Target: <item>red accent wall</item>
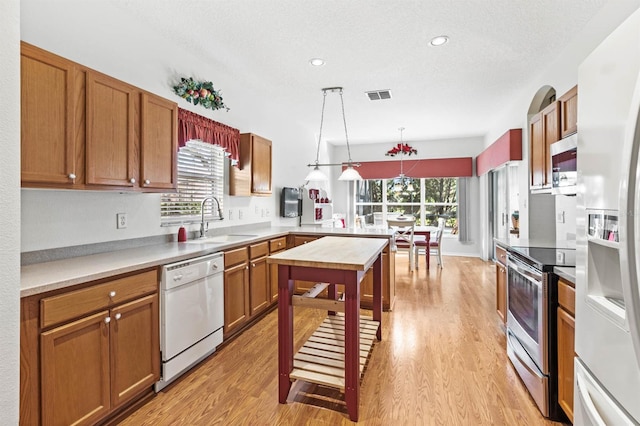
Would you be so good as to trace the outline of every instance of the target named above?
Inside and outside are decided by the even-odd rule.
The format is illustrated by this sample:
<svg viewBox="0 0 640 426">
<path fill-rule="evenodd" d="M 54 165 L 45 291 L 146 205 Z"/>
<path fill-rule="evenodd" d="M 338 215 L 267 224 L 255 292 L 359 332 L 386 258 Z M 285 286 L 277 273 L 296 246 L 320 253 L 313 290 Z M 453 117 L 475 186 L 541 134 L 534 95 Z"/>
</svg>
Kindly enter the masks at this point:
<svg viewBox="0 0 640 426">
<path fill-rule="evenodd" d="M 479 176 L 509 161 L 522 160 L 522 129 L 510 129 L 487 148 L 476 158 L 476 173 Z"/>
<path fill-rule="evenodd" d="M 418 178 L 453 177 L 469 177 L 473 176 L 473 161 L 472 157 L 464 157 L 462 158 L 428 159 L 410 160 L 403 159 L 403 168 L 404 174 L 408 177 Z M 387 161 L 361 162 L 361 166 L 356 169 L 364 179 L 390 179 L 396 177 L 400 174 L 400 160 Z"/>
</svg>

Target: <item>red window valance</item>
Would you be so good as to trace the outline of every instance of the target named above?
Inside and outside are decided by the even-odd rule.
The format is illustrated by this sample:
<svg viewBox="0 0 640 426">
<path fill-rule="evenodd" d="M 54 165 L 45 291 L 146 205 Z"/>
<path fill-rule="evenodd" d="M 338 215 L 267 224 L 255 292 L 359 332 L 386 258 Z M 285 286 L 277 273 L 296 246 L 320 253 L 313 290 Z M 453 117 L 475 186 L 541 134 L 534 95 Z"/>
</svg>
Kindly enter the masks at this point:
<svg viewBox="0 0 640 426">
<path fill-rule="evenodd" d="M 239 160 L 239 146 L 240 134 L 239 130 L 186 110 L 179 108 L 178 121 L 178 142 L 180 147 L 184 146 L 186 141 L 194 139 L 220 146 L 226 149 L 230 154 L 231 159 Z"/>
<path fill-rule="evenodd" d="M 407 177 L 422 178 L 457 177 L 468 177 L 473 176 L 473 159 L 469 157 L 461 158 L 424 159 L 416 160 L 403 160 L 403 171 Z M 356 169 L 364 179 L 390 179 L 398 176 L 400 172 L 400 161 L 383 161 L 361 162 L 361 166 Z"/>
</svg>

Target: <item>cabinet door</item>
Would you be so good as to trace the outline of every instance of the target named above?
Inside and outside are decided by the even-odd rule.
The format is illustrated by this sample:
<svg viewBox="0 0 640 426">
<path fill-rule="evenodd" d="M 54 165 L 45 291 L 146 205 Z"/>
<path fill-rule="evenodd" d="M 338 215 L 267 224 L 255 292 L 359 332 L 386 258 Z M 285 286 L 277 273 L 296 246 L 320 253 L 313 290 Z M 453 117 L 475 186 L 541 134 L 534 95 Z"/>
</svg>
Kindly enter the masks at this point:
<svg viewBox="0 0 640 426">
<path fill-rule="evenodd" d="M 574 350 L 575 334 L 575 320 L 573 316 L 568 313 L 562 308 L 557 307 L 558 355 L 558 396 L 559 404 L 573 423 L 574 360 L 575 354 Z"/>
<path fill-rule="evenodd" d="M 305 281 L 295 280 L 294 283 L 294 293 L 304 293 L 312 288 L 317 282 L 311 281 Z M 296 235 L 294 238 L 294 247 L 304 244 L 308 243 L 317 239 L 319 237 L 305 236 L 300 236 Z M 326 291 L 320 294 L 326 295 Z"/>
<path fill-rule="evenodd" d="M 160 363 L 159 330 L 158 295 L 153 294 L 120 306 L 111 311 L 110 335 L 111 345 L 111 401 L 114 408 L 126 402 L 147 388 L 153 385 L 159 379 Z"/>
<path fill-rule="evenodd" d="M 110 411 L 109 342 L 109 324 L 105 321 L 109 316 L 109 311 L 103 311 L 96 314 L 56 328 L 41 334 L 41 373 L 42 421 L 44 425 L 94 424 Z"/>
<path fill-rule="evenodd" d="M 75 168 L 75 142 L 74 138 L 75 120 L 75 111 L 78 101 L 77 92 L 74 88 L 74 78 L 77 70 L 72 62 L 24 43 L 21 47 L 21 183 L 46 183 L 70 186 L 76 182 L 77 172 Z"/>
<path fill-rule="evenodd" d="M 230 335 L 248 321 L 250 315 L 249 310 L 248 266 L 246 262 L 225 270 L 224 289 L 224 314 L 225 318 L 224 325 L 224 336 L 226 337 Z"/>
<path fill-rule="evenodd" d="M 499 263 L 496 263 L 496 304 L 497 312 L 503 323 L 506 324 L 507 314 L 506 315 L 507 307 L 507 297 L 506 293 L 507 287 L 507 271 L 505 266 Z"/>
<path fill-rule="evenodd" d="M 272 172 L 271 168 L 272 162 L 272 142 L 257 135 L 252 135 L 252 183 L 251 191 L 253 194 L 266 195 L 270 195 L 272 192 L 272 186 L 271 182 Z"/>
<path fill-rule="evenodd" d="M 135 108 L 139 101 L 139 92 L 131 86 L 110 77 L 93 72 L 87 72 L 86 111 L 87 138 L 86 143 L 86 184 L 108 185 L 130 187 L 137 185 L 138 175 L 138 159 L 136 150 L 139 125 L 139 119 L 136 115 Z"/>
<path fill-rule="evenodd" d="M 551 185 L 552 181 L 552 166 L 550 145 L 560 139 L 560 109 L 559 102 L 556 101 L 545 108 L 542 113 L 544 140 L 544 185 Z"/>
<path fill-rule="evenodd" d="M 265 310 L 270 305 L 271 297 L 269 285 L 269 270 L 266 261 L 266 256 L 250 261 L 250 315 L 253 316 Z"/>
<path fill-rule="evenodd" d="M 544 158 L 545 152 L 543 127 L 542 114 L 538 112 L 531 120 L 529 124 L 530 128 L 530 181 L 531 187 L 542 187 L 544 183 L 544 177 L 545 163 Z"/>
<path fill-rule="evenodd" d="M 561 137 L 564 138 L 577 132 L 577 113 L 578 91 L 577 85 L 575 86 L 559 98 L 561 115 Z"/>
<path fill-rule="evenodd" d="M 141 153 L 140 186 L 144 188 L 165 189 L 175 189 L 177 183 L 176 179 L 177 133 L 177 121 L 178 108 L 176 103 L 154 95 L 143 93 L 141 100 L 141 130 L 140 149 Z"/>
</svg>

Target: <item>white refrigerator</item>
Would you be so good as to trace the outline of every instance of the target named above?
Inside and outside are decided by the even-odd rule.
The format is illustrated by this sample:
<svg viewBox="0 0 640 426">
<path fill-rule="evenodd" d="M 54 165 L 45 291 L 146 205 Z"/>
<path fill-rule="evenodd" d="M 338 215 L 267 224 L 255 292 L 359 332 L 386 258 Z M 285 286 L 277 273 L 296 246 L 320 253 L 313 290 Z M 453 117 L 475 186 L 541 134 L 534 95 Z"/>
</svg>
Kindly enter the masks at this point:
<svg viewBox="0 0 640 426">
<path fill-rule="evenodd" d="M 640 272 L 640 9 L 625 21 L 592 52 L 578 68 L 578 169 L 576 271 L 576 317 L 574 404 L 574 425 L 640 425 L 640 292 L 638 277 Z"/>
</svg>

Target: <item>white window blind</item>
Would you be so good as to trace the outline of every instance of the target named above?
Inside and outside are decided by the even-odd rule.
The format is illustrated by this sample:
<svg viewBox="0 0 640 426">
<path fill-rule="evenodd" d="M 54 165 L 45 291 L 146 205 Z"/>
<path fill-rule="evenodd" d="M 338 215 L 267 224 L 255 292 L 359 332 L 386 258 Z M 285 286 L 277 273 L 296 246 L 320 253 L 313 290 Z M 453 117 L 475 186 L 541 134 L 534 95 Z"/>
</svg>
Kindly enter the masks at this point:
<svg viewBox="0 0 640 426">
<path fill-rule="evenodd" d="M 177 192 L 163 194 L 161 198 L 161 225 L 166 226 L 184 223 L 195 223 L 201 221 L 201 201 L 208 197 L 216 197 L 220 204 L 221 212 L 223 207 L 224 164 L 225 152 L 222 147 L 199 141 L 191 140 L 179 149 L 177 163 Z M 215 201 L 208 201 L 205 205 L 205 220 L 219 219 L 217 206 Z"/>
</svg>

